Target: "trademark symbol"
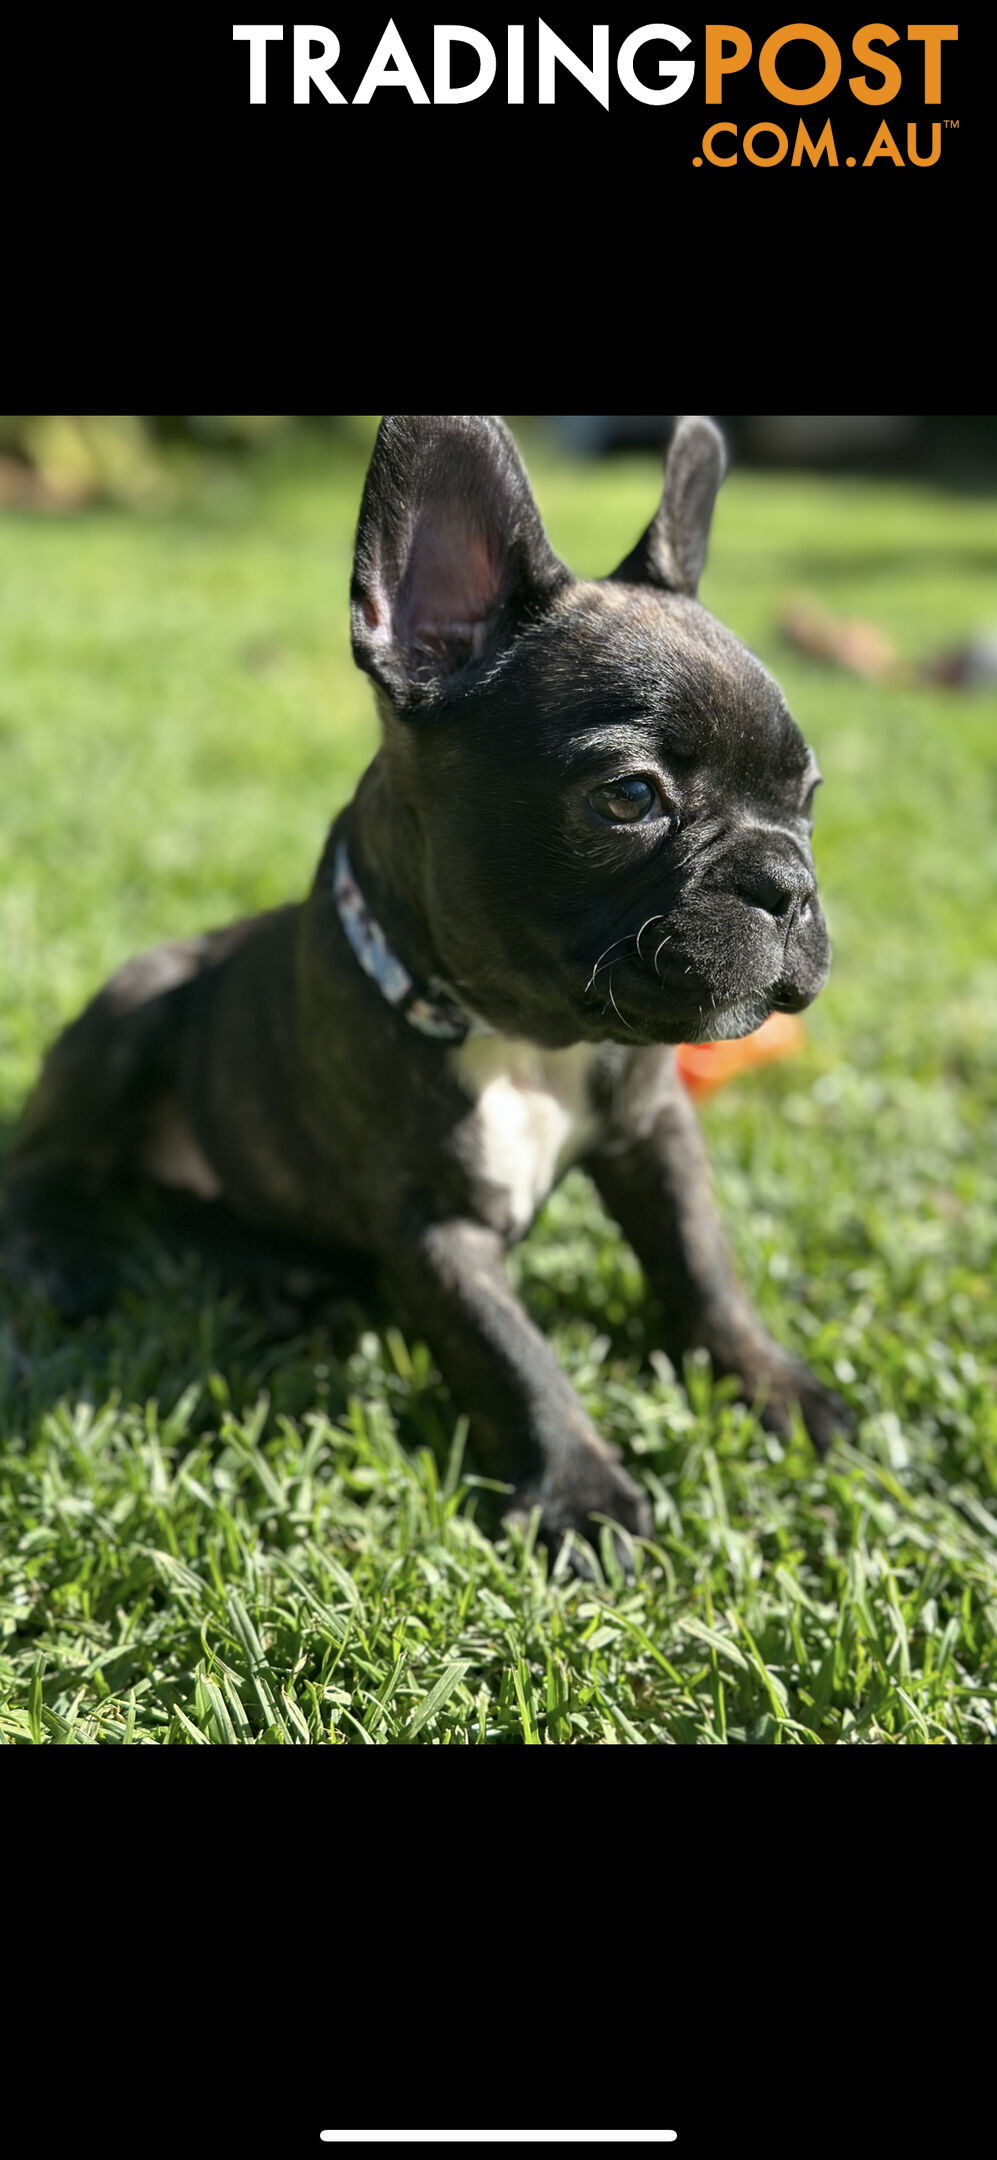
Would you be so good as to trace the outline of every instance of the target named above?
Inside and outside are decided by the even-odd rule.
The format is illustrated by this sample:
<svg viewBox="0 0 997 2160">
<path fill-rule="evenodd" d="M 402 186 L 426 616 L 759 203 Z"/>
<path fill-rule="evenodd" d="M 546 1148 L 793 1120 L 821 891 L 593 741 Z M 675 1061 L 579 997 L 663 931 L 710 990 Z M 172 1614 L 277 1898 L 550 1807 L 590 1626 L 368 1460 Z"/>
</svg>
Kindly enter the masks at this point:
<svg viewBox="0 0 997 2160">
<path fill-rule="evenodd" d="M 958 129 L 960 124 L 958 119 L 945 119 L 944 124 L 946 129 Z"/>
</svg>

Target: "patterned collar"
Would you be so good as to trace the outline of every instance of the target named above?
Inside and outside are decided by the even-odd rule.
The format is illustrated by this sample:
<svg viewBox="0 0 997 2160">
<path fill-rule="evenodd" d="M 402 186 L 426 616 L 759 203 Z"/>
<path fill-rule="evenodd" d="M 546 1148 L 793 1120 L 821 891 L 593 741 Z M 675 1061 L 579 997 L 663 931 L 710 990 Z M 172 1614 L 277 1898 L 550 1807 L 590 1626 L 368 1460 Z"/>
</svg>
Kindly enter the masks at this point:
<svg viewBox="0 0 997 2160">
<path fill-rule="evenodd" d="M 340 840 L 335 851 L 333 889 L 339 917 L 356 959 L 383 995 L 419 1033 L 454 1043 L 462 1042 L 469 1034 L 492 1033 L 486 1024 L 467 1011 L 444 983 L 434 976 L 425 990 L 413 980 L 372 915 L 356 879 L 345 839 Z"/>
</svg>

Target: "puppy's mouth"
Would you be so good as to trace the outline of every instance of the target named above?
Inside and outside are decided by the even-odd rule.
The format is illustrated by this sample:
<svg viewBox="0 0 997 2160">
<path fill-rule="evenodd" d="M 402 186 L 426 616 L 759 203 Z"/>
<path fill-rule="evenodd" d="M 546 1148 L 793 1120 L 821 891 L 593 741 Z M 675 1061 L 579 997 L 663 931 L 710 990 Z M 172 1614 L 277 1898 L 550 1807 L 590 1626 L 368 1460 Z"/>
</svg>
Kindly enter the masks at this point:
<svg viewBox="0 0 997 2160">
<path fill-rule="evenodd" d="M 777 1008 L 768 996 L 756 995 L 711 1009 L 681 1034 L 680 1039 L 691 1044 L 735 1040 L 755 1033 Z"/>
<path fill-rule="evenodd" d="M 734 923 L 696 917 L 690 926 L 667 914 L 649 918 L 638 931 L 625 934 L 599 954 L 584 985 L 583 1003 L 601 1031 L 615 1040 L 689 1044 L 735 1040 L 757 1031 L 774 1012 L 798 1013 L 813 1001 L 827 977 L 830 953 L 820 911 L 808 902 L 805 908 L 769 922 L 761 908 L 739 909 Z"/>
<path fill-rule="evenodd" d="M 607 1034 L 618 1040 L 695 1044 L 738 1039 L 756 1032 L 774 1012 L 798 1012 L 810 1004 L 818 986 L 806 993 L 782 980 L 768 987 L 720 993 L 711 989 L 694 968 L 684 969 L 680 961 L 674 961 L 666 974 L 655 981 L 631 952 L 596 972 L 587 985 L 584 999 L 590 1015 L 598 1017 Z"/>
<path fill-rule="evenodd" d="M 775 1008 L 767 996 L 758 993 L 723 1004 L 706 1003 L 695 1005 L 684 1011 L 661 1006 L 653 1007 L 618 994 L 608 1005 L 604 1017 L 610 1023 L 607 1030 L 617 1039 L 639 1040 L 646 1042 L 699 1044 L 737 1039 L 752 1034 L 763 1025 Z"/>
</svg>

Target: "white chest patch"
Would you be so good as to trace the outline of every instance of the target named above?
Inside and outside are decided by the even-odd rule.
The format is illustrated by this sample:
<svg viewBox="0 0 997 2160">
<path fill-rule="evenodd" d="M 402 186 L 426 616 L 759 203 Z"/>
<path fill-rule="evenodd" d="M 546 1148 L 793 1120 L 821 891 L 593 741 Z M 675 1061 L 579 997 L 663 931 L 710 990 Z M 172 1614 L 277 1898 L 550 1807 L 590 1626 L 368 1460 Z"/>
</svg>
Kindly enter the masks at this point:
<svg viewBox="0 0 997 2160">
<path fill-rule="evenodd" d="M 599 1051 L 596 1045 L 579 1044 L 560 1050 L 544 1050 L 524 1040 L 493 1035 L 470 1038 L 450 1055 L 453 1069 L 475 1106 L 459 1132 L 460 1153 L 468 1168 L 499 1196 L 506 1227 L 515 1234 L 525 1231 L 560 1175 L 596 1138 L 603 1120 L 590 1103 L 588 1081 Z"/>
</svg>

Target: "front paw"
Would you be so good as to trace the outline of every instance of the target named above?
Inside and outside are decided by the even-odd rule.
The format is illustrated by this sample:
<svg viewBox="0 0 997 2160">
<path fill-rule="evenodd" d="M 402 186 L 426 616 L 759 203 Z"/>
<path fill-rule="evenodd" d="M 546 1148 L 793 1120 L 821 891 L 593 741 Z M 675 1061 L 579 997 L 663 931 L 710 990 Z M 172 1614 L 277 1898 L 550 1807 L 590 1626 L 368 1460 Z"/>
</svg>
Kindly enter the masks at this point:
<svg viewBox="0 0 997 2160">
<path fill-rule="evenodd" d="M 817 1380 L 804 1363 L 793 1358 L 773 1345 L 770 1352 L 755 1359 L 743 1375 L 747 1399 L 757 1401 L 761 1424 L 785 1440 L 791 1436 L 793 1408 L 797 1406 L 816 1453 L 823 1459 L 835 1438 L 850 1438 L 854 1434 L 856 1421 L 852 1410 L 840 1395 Z"/>
<path fill-rule="evenodd" d="M 517 1488 L 504 1519 L 524 1525 L 536 1505 L 542 1509 L 538 1535 L 555 1556 L 569 1530 L 576 1532 L 598 1551 L 601 1523 L 593 1518 L 604 1515 L 636 1537 L 649 1538 L 653 1532 L 653 1517 L 649 1499 L 621 1466 L 594 1453 Z M 633 1574 L 632 1557 L 625 1542 L 619 1538 L 613 1540 L 619 1562 L 628 1576 Z M 592 1572 L 582 1554 L 575 1549 L 571 1557 L 572 1568 L 579 1574 L 589 1578 Z"/>
</svg>

